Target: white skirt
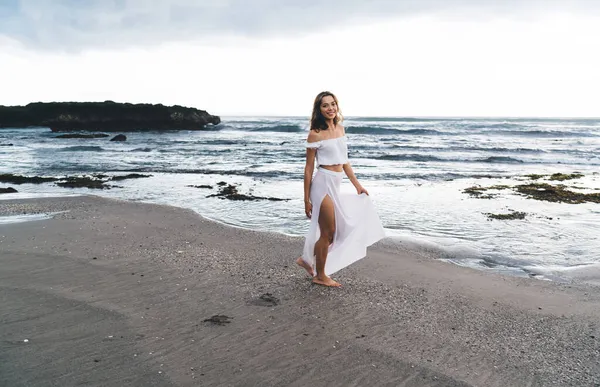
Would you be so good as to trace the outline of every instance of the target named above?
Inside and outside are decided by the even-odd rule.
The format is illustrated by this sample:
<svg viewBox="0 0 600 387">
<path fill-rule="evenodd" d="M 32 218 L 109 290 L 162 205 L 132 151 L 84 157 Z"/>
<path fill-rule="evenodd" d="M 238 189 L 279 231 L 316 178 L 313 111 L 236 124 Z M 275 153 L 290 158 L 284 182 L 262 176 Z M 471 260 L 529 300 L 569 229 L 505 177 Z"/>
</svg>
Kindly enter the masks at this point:
<svg viewBox="0 0 600 387">
<path fill-rule="evenodd" d="M 332 171 L 322 168 L 318 168 L 311 185 L 310 192 L 310 198 L 312 205 L 312 213 L 310 226 L 305 242 L 302 259 L 315 269 L 316 259 L 314 251 L 315 244 L 320 236 L 320 230 L 318 222 L 321 204 L 325 196 L 329 195 L 333 202 L 335 215 L 335 230 L 333 242 L 329 247 L 325 268 L 325 274 L 330 275 L 366 256 L 367 247 L 385 237 L 385 233 L 375 209 L 368 195 L 346 194 L 340 193 L 340 186 L 344 173 Z"/>
</svg>

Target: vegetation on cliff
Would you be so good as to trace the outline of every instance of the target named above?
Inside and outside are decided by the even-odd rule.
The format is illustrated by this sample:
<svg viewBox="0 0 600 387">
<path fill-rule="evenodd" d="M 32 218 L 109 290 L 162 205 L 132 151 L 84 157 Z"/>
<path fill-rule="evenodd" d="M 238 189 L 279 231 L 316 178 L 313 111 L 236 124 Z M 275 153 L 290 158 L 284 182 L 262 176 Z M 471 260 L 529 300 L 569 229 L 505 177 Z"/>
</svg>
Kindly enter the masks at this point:
<svg viewBox="0 0 600 387">
<path fill-rule="evenodd" d="M 17 128 L 24 127 L 48 127 L 53 131 L 59 132 L 68 131 L 103 131 L 116 132 L 142 130 L 203 130 L 208 124 L 215 125 L 220 123 L 220 118 L 198 109 L 179 106 L 171 106 L 144 104 L 116 103 L 111 101 L 103 102 L 69 102 L 31 103 L 25 106 L 0 106 L 0 128 L 7 127 Z"/>
</svg>

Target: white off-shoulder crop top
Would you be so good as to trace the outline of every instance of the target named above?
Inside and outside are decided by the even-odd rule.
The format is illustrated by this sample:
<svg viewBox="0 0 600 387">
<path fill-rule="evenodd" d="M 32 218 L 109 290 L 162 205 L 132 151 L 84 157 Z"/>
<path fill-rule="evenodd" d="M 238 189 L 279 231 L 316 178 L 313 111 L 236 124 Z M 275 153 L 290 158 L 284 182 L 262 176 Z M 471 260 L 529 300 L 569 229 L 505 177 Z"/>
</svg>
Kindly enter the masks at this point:
<svg viewBox="0 0 600 387">
<path fill-rule="evenodd" d="M 317 162 L 320 165 L 331 165 L 344 164 L 348 162 L 348 157 L 347 138 L 345 135 L 340 137 L 314 142 L 306 142 L 306 148 L 317 148 L 316 156 Z"/>
</svg>

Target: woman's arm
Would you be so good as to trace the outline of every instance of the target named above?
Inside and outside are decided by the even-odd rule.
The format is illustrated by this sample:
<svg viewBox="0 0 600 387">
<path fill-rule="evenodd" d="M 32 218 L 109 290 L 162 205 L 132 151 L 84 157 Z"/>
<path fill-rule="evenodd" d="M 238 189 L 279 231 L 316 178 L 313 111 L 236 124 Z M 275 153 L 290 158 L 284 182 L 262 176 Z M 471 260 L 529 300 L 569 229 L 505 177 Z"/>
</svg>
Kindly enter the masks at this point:
<svg viewBox="0 0 600 387">
<path fill-rule="evenodd" d="M 356 177 L 352 168 L 350 162 L 343 164 L 343 169 L 349 179 L 356 189 L 358 194 L 364 193 L 368 195 L 368 191 L 361 185 Z"/>
<path fill-rule="evenodd" d="M 315 163 L 316 149 L 312 148 L 306 148 L 306 163 L 304 171 L 304 199 L 305 203 L 310 201 L 310 189 Z"/>
<path fill-rule="evenodd" d="M 318 143 L 320 139 L 318 133 L 312 130 L 308 133 L 307 143 L 313 145 L 307 146 L 306 153 L 306 161 L 304 173 L 304 196 L 305 212 L 307 217 L 311 219 L 312 213 L 312 204 L 310 201 L 310 191 L 315 164 L 316 155 L 319 145 Z"/>
</svg>

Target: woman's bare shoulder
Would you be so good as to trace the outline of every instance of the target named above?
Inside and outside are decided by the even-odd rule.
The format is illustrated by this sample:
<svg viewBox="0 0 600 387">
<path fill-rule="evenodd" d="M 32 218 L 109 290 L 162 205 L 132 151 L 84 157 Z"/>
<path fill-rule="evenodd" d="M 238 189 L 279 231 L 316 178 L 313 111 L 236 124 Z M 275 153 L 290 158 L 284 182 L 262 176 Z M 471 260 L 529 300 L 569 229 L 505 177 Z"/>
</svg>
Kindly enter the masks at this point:
<svg viewBox="0 0 600 387">
<path fill-rule="evenodd" d="M 307 142 L 311 143 L 321 141 L 322 137 L 322 135 L 321 133 L 314 130 L 310 130 L 307 138 Z"/>
</svg>

